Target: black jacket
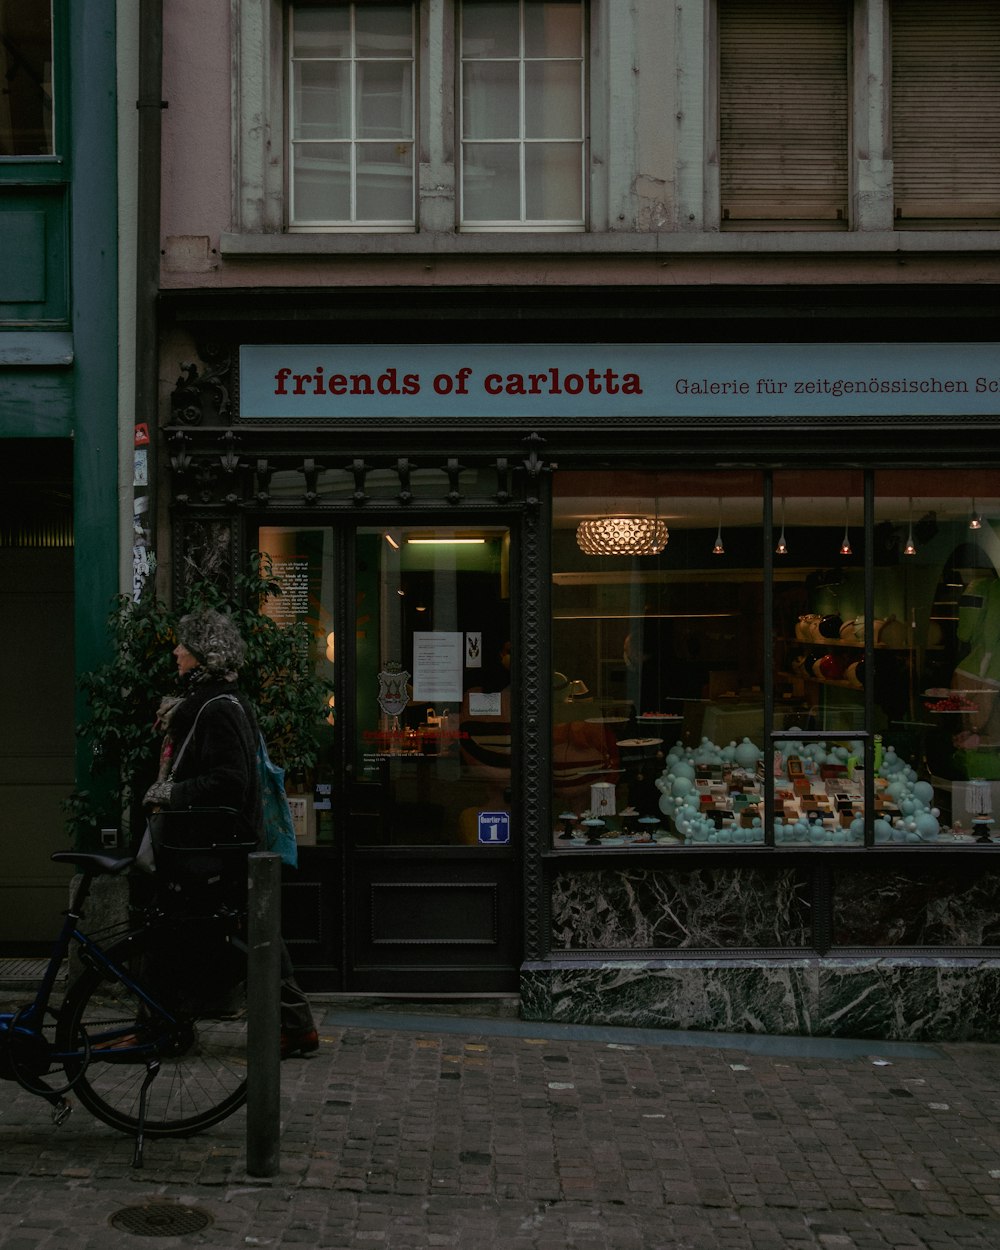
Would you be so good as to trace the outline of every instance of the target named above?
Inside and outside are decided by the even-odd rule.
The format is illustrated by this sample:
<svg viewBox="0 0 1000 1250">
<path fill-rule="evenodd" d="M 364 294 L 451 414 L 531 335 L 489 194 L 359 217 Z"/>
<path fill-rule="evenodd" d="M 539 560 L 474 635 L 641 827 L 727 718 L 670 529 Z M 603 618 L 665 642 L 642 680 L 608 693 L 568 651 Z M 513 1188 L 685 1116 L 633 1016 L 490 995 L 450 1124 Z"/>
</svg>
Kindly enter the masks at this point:
<svg viewBox="0 0 1000 1250">
<path fill-rule="evenodd" d="M 171 734 L 174 744 L 174 766 L 169 806 L 173 811 L 194 808 L 228 807 L 238 810 L 240 831 L 259 842 L 263 832 L 263 816 L 256 761 L 258 734 L 256 719 L 233 683 L 222 680 L 210 680 L 198 685 L 175 711 L 171 723 Z M 181 749 L 193 725 L 194 733 L 186 747 Z"/>
</svg>

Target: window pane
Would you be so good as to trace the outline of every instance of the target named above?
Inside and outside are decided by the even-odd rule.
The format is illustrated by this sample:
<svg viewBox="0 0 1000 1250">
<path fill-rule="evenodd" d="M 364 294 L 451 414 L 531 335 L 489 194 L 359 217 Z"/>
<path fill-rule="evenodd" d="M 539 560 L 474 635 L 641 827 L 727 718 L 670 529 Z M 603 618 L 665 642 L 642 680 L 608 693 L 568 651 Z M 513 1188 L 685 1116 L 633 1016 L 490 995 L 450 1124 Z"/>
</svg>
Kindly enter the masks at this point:
<svg viewBox="0 0 1000 1250">
<path fill-rule="evenodd" d="M 292 139 L 343 139 L 358 145 L 341 147 L 327 143 L 318 148 L 294 147 L 292 159 L 292 225 L 348 225 L 384 223 L 394 227 L 412 225 L 414 219 L 413 70 L 414 7 L 409 4 L 342 5 L 293 10 L 293 49 L 296 54 L 340 59 L 307 59 L 292 62 Z"/>
<path fill-rule="evenodd" d="M 351 136 L 350 83 L 350 66 L 345 62 L 301 62 L 294 66 L 294 113 L 293 138 L 320 138 L 324 139 L 347 138 Z"/>
<path fill-rule="evenodd" d="M 344 4 L 334 6 L 310 7 L 294 7 L 293 12 L 292 37 L 292 57 L 348 57 L 350 53 L 350 7 Z"/>
<path fill-rule="evenodd" d="M 582 220 L 582 179 L 580 146 L 576 144 L 546 144 L 525 145 L 526 216 L 529 220 L 574 222 Z"/>
<path fill-rule="evenodd" d="M 357 595 L 365 616 L 356 643 L 356 776 L 361 786 L 371 786 L 382 819 L 357 825 L 360 843 L 456 845 L 477 843 L 479 812 L 510 811 L 511 751 L 509 571 L 509 534 L 495 527 L 366 528 L 357 534 Z"/>
<path fill-rule="evenodd" d="M 774 753 L 775 837 L 777 843 L 847 844 L 863 842 L 865 809 L 862 741 L 850 735 L 865 728 L 864 611 L 865 607 L 863 475 L 826 470 L 774 474 L 774 684 L 775 730 L 822 732 L 824 737 L 777 740 Z"/>
<path fill-rule="evenodd" d="M 621 845 L 622 839 L 705 842 L 762 842 L 763 834 L 762 792 L 756 768 L 764 753 L 762 676 L 761 479 L 756 473 L 663 474 L 630 472 L 567 474 L 557 475 L 553 543 L 553 809 L 560 820 L 555 845 L 577 843 L 597 833 L 602 844 Z M 649 541 L 632 555 L 622 533 L 649 532 Z M 603 820 L 604 825 L 583 825 L 583 819 Z"/>
<path fill-rule="evenodd" d="M 979 833 L 989 830 L 1000 798 L 1000 547 L 1000 475 L 990 471 L 959 472 L 925 471 L 876 473 L 876 588 L 874 632 L 878 647 L 875 693 L 884 748 L 883 778 L 888 784 L 883 826 L 876 825 L 876 840 L 906 843 L 937 840 L 935 823 L 950 840 L 954 834 L 971 844 Z"/>
<path fill-rule="evenodd" d="M 466 44 L 476 50 L 462 62 L 463 141 L 516 140 L 523 146 L 520 153 L 489 154 L 474 143 L 463 145 L 464 222 L 527 225 L 537 221 L 572 227 L 583 225 L 583 99 L 582 5 L 574 3 L 532 3 L 501 5 L 465 4 Z M 530 140 L 573 141 L 574 148 L 554 142 L 534 147 Z M 520 38 L 515 40 L 514 19 L 521 21 Z M 502 196 L 496 196 L 496 182 L 503 184 Z"/>
<path fill-rule="evenodd" d="M 0 96 L 0 156 L 53 155 L 52 26 L 50 5 L 39 0 L 7 0 L 0 7 L 0 78 L 4 86 Z"/>
<path fill-rule="evenodd" d="M 525 135 L 529 138 L 582 138 L 582 105 L 580 87 L 580 67 L 578 63 L 543 62 L 525 64 Z"/>
<path fill-rule="evenodd" d="M 570 2 L 526 3 L 524 10 L 525 57 L 580 57 L 582 53 L 582 7 L 578 0 Z"/>
<path fill-rule="evenodd" d="M 521 220 L 519 188 L 520 184 L 519 149 L 516 145 L 485 144 L 467 144 L 464 149 L 465 157 L 463 169 L 463 218 L 468 221 Z"/>
<path fill-rule="evenodd" d="M 412 138 L 412 107 L 411 64 L 391 62 L 361 64 L 357 65 L 358 101 L 357 138 Z"/>
<path fill-rule="evenodd" d="M 329 793 L 336 732 L 333 687 L 335 674 L 336 642 L 334 631 L 334 607 L 335 603 L 333 537 L 329 527 L 263 526 L 258 529 L 257 548 L 271 559 L 270 573 L 281 587 L 282 593 L 263 602 L 261 612 L 283 626 L 306 626 L 309 662 L 315 675 L 332 687 L 326 699 L 328 711 L 325 723 L 317 716 L 316 736 L 319 756 L 313 775 L 307 779 L 291 773 L 285 778 L 290 796 L 299 795 L 293 806 L 299 811 L 297 837 L 301 844 L 329 843 L 340 830 L 339 814 L 331 810 L 328 796 L 324 801 L 323 792 Z"/>
<path fill-rule="evenodd" d="M 462 10 L 462 55 L 467 58 L 480 57 L 515 57 L 519 55 L 519 17 L 517 0 L 495 3 L 481 3 L 476 0 L 465 0 Z"/>
<path fill-rule="evenodd" d="M 413 9 L 411 4 L 369 6 L 363 4 L 356 7 L 356 56 L 361 57 L 376 57 L 411 55 L 413 50 Z"/>
<path fill-rule="evenodd" d="M 357 146 L 357 199 L 356 212 L 358 220 L 409 221 L 413 219 L 413 147 L 409 143 L 389 144 L 364 143 Z"/>
<path fill-rule="evenodd" d="M 463 137 L 472 139 L 515 138 L 520 136 L 519 89 L 519 67 L 517 63 L 484 63 L 465 66 L 463 81 Z"/>
<path fill-rule="evenodd" d="M 326 222 L 349 221 L 351 217 L 350 194 L 350 146 L 346 144 L 310 144 L 296 146 L 294 151 L 293 190 L 293 218 L 299 222 Z"/>
</svg>

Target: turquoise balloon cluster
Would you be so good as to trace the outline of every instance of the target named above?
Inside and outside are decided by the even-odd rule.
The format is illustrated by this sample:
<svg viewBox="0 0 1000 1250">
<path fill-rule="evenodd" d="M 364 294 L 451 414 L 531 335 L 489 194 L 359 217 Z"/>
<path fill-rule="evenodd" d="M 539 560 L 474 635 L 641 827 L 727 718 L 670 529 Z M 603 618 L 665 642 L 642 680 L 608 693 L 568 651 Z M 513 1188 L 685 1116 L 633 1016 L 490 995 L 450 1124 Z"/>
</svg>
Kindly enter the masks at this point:
<svg viewBox="0 0 1000 1250">
<path fill-rule="evenodd" d="M 664 770 L 655 783 L 660 792 L 659 809 L 686 841 L 710 843 L 763 843 L 764 836 L 761 816 L 753 816 L 749 827 L 737 826 L 718 828 L 712 817 L 701 810 L 695 771 L 699 765 L 736 767 L 754 773 L 765 753 L 747 738 L 721 747 L 704 737 L 698 747 L 690 748 L 677 741 L 666 753 Z M 889 747 L 884 753 L 877 775 L 886 782 L 883 788 L 900 813 L 891 820 L 879 817 L 873 826 L 877 843 L 916 843 L 937 841 L 941 833 L 939 809 L 933 805 L 934 791 L 930 783 L 918 779 L 916 772 Z M 847 827 L 828 828 L 820 822 L 810 822 L 804 817 L 796 821 L 775 820 L 775 843 L 847 844 L 863 842 L 865 824 L 859 816 Z M 782 742 L 774 762 L 784 776 L 789 755 L 819 766 L 826 764 L 845 764 L 861 755 L 860 743 L 856 752 L 846 746 L 829 747 L 822 741 L 805 742 L 791 740 Z"/>
</svg>

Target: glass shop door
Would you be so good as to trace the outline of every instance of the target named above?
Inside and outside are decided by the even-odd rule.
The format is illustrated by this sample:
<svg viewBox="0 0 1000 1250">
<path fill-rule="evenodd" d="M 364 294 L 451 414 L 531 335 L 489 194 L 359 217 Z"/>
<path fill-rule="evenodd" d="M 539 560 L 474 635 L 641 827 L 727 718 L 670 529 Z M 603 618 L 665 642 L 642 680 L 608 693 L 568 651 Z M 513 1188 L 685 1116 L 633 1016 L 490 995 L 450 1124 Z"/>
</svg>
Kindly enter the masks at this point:
<svg viewBox="0 0 1000 1250">
<path fill-rule="evenodd" d="M 260 527 L 259 546 L 275 560 L 275 575 L 295 588 L 299 612 L 310 618 L 317 663 L 332 683 L 329 724 L 322 728 L 322 757 L 303 788 L 306 821 L 297 870 L 286 870 L 282 926 L 301 980 L 307 988 L 376 993 L 503 993 L 517 989 L 521 939 L 518 834 L 512 818 L 513 755 L 517 731 L 511 720 L 511 531 L 501 525 L 405 523 Z"/>
</svg>

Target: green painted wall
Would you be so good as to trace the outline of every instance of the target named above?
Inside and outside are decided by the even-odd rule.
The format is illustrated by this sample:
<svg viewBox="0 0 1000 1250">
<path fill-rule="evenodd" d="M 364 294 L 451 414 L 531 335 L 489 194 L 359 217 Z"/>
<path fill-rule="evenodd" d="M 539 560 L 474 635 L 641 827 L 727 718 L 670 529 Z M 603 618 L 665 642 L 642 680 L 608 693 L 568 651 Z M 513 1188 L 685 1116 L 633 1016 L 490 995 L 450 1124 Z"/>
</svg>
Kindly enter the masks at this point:
<svg viewBox="0 0 1000 1250">
<path fill-rule="evenodd" d="M 31 162 L 7 161 L 0 173 L 0 228 L 6 241 L 19 246 L 0 276 L 0 438 L 73 439 L 74 524 L 72 637 L 64 644 L 74 658 L 63 698 L 73 706 L 73 722 L 81 720 L 86 706 L 74 688 L 75 676 L 98 665 L 108 652 L 107 619 L 118 584 L 118 294 L 116 28 L 116 0 L 53 0 L 56 156 Z M 90 752 L 82 742 L 77 748 L 77 786 L 88 788 Z"/>
<path fill-rule="evenodd" d="M 70 63 L 71 153 L 70 257 L 72 326 L 75 348 L 75 413 L 76 671 L 90 669 L 107 651 L 105 624 L 111 599 L 117 588 L 117 480 L 117 194 L 115 0 L 76 0 L 68 6 Z"/>
</svg>

